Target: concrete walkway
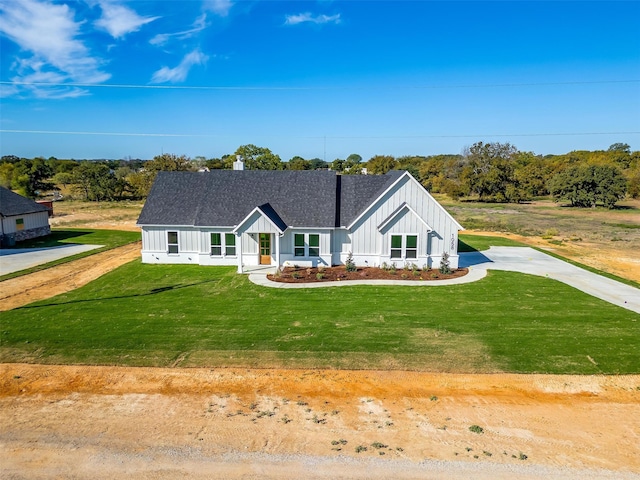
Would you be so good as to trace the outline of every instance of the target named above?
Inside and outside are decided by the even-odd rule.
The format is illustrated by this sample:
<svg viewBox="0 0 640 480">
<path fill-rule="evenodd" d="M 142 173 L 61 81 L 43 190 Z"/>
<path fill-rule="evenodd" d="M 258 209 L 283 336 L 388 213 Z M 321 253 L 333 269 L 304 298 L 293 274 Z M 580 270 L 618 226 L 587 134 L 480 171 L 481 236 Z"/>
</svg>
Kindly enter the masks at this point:
<svg viewBox="0 0 640 480">
<path fill-rule="evenodd" d="M 62 246 L 46 248 L 10 249 L 0 249 L 0 275 L 4 275 L 40 265 L 62 258 L 102 247 L 102 245 L 76 244 L 71 244 Z"/>
<path fill-rule="evenodd" d="M 640 289 L 610 279 L 590 272 L 529 247 L 492 247 L 484 252 L 460 253 L 459 267 L 469 267 L 469 272 L 466 276 L 447 280 L 414 281 L 400 280 L 363 280 L 314 283 L 285 283 L 268 281 L 265 274 L 249 274 L 249 280 L 258 285 L 275 288 L 315 288 L 360 285 L 398 285 L 419 287 L 428 286 L 437 286 L 468 283 L 484 278 L 488 269 L 520 272 L 555 279 L 596 297 L 640 314 Z"/>
</svg>

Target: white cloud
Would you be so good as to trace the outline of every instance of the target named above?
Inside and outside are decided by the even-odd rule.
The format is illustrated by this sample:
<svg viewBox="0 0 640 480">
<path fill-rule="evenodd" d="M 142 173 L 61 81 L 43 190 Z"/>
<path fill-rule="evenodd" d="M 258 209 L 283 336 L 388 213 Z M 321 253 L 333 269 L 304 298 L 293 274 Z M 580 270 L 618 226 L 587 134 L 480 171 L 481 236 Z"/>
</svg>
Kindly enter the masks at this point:
<svg viewBox="0 0 640 480">
<path fill-rule="evenodd" d="M 297 25 L 303 23 L 326 24 L 330 23 L 337 24 L 341 23 L 341 15 L 337 14 L 329 16 L 324 14 L 318 15 L 314 15 L 309 12 L 295 15 L 287 15 L 285 21 L 285 25 Z"/>
<path fill-rule="evenodd" d="M 203 0 L 203 8 L 216 14 L 222 17 L 226 17 L 233 5 L 233 2 L 230 0 Z"/>
<path fill-rule="evenodd" d="M 192 66 L 205 64 L 209 57 L 198 50 L 194 50 L 185 56 L 176 68 L 163 67 L 154 73 L 151 82 L 154 83 L 163 83 L 170 82 L 172 83 L 181 82 L 185 80 Z"/>
<path fill-rule="evenodd" d="M 100 71 L 101 61 L 94 57 L 82 41 L 77 39 L 80 32 L 81 22 L 74 22 L 74 11 L 67 5 L 58 5 L 36 0 L 19 0 L 0 3 L 0 32 L 20 47 L 24 55 L 17 59 L 12 68 L 18 73 L 18 77 L 12 78 L 13 82 L 50 82 L 55 79 L 58 84 L 70 81 L 78 83 L 101 83 L 110 78 L 110 74 Z M 37 94 L 47 96 L 44 91 Z M 54 96 L 60 99 L 60 92 Z M 77 96 L 78 91 L 72 95 Z M 29 56 L 25 56 L 26 51 Z"/>
<path fill-rule="evenodd" d="M 123 5 L 116 3 L 111 0 L 103 0 L 98 2 L 102 10 L 102 17 L 96 21 L 95 25 L 107 31 L 113 38 L 118 39 L 123 37 L 130 33 L 137 31 L 144 25 L 153 21 L 161 17 L 144 17 L 140 16 L 133 10 Z"/>
<path fill-rule="evenodd" d="M 155 46 L 160 46 L 165 45 L 173 36 L 180 40 L 184 40 L 190 38 L 194 36 L 201 31 L 205 29 L 208 25 L 206 21 L 206 13 L 204 13 L 196 19 L 191 29 L 174 33 L 170 33 L 158 34 L 151 39 L 149 43 Z"/>
</svg>

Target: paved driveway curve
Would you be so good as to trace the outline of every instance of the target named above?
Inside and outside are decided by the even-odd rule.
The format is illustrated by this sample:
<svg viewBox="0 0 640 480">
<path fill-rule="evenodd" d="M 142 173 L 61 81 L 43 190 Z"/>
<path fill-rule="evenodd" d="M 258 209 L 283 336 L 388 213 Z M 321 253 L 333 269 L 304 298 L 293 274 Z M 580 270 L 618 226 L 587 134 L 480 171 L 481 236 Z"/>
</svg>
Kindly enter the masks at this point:
<svg viewBox="0 0 640 480">
<path fill-rule="evenodd" d="M 0 249 L 0 276 L 29 268 L 56 260 L 62 258 L 80 253 L 102 247 L 102 245 L 78 244 L 71 244 L 62 246 L 45 248 L 11 249 Z"/>
<path fill-rule="evenodd" d="M 529 247 L 493 247 L 483 252 L 460 253 L 459 267 L 469 267 L 469 275 L 449 280 L 421 282 L 397 280 L 361 280 L 345 282 L 301 283 L 284 283 L 268 281 L 265 274 L 250 274 L 248 279 L 257 284 L 277 288 L 315 288 L 364 284 L 422 286 L 435 286 L 468 283 L 479 280 L 485 276 L 487 270 L 498 270 L 511 271 L 547 277 L 562 282 L 600 299 L 640 314 L 640 289 L 619 282 L 588 271 Z"/>
</svg>

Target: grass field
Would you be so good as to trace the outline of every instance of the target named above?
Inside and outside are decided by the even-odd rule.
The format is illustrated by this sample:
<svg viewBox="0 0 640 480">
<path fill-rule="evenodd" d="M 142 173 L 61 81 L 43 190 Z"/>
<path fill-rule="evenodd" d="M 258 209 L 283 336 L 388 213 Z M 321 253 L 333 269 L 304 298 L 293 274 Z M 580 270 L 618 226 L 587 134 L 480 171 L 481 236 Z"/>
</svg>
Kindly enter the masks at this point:
<svg viewBox="0 0 640 480">
<path fill-rule="evenodd" d="M 490 272 L 487 278 L 471 284 L 433 287 L 360 286 L 302 290 L 271 289 L 251 284 L 246 276 L 236 274 L 234 268 L 169 265 L 144 265 L 136 260 L 73 292 L 0 314 L 0 362 L 19 362 L 141 365 L 283 367 L 369 369 L 405 369 L 452 372 L 595 373 L 617 374 L 640 373 L 640 315 L 606 303 L 553 280 L 508 272 Z"/>
<path fill-rule="evenodd" d="M 19 243 L 14 247 L 19 249 L 30 248 L 41 248 L 54 247 L 72 244 L 82 244 L 103 245 L 103 247 L 64 258 L 31 268 L 0 276 L 0 282 L 7 279 L 38 271 L 68 262 L 140 240 L 140 232 L 111 230 L 89 229 L 78 229 L 66 228 L 64 229 L 52 229 L 52 233 L 45 237 L 41 237 Z"/>
</svg>

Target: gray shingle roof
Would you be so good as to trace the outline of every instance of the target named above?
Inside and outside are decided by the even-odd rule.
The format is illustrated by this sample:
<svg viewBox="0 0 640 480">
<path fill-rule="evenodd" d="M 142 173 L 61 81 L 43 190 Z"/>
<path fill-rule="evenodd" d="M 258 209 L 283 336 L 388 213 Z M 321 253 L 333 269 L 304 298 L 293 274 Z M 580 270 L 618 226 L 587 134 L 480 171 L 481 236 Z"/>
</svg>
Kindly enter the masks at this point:
<svg viewBox="0 0 640 480">
<path fill-rule="evenodd" d="M 43 205 L 41 205 L 34 201 L 17 194 L 6 188 L 0 186 L 0 216 L 4 217 L 13 216 L 17 216 L 25 214 L 39 212 L 49 210 Z"/>
<path fill-rule="evenodd" d="M 349 224 L 404 172 L 393 172 L 380 176 L 339 176 L 330 171 L 305 171 L 216 170 L 209 172 L 159 172 L 138 221 L 140 225 L 236 226 L 257 207 L 276 215 L 286 227 L 326 228 Z"/>
</svg>

